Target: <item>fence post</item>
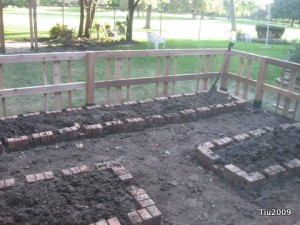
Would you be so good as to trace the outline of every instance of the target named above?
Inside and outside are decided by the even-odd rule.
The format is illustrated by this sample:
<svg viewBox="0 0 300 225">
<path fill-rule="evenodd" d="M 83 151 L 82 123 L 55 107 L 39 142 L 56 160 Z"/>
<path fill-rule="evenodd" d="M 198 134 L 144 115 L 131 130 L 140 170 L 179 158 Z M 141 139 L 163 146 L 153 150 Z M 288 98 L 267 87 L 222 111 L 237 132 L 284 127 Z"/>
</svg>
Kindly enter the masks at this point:
<svg viewBox="0 0 300 225">
<path fill-rule="evenodd" d="M 230 52 L 227 51 L 224 56 L 223 63 L 220 69 L 220 72 L 222 76 L 221 75 L 221 79 L 220 90 L 223 91 L 227 92 L 228 88 L 228 78 L 223 75 L 227 74 L 229 71 L 231 61 L 231 57 Z"/>
<path fill-rule="evenodd" d="M 115 79 L 117 80 L 121 80 L 122 76 L 122 58 L 116 58 L 115 61 Z M 116 93 L 115 102 L 116 104 L 120 104 L 122 101 L 122 86 L 117 86 L 116 89 Z"/>
<path fill-rule="evenodd" d="M 163 76 L 167 77 L 170 73 L 170 56 L 166 56 L 165 59 L 165 63 L 164 74 Z M 167 96 L 168 94 L 168 82 L 163 82 L 163 96 Z"/>
<path fill-rule="evenodd" d="M 95 103 L 95 60 L 94 53 L 92 52 L 87 52 L 86 61 L 86 80 L 87 84 L 86 93 L 86 105 L 94 105 Z"/>
<path fill-rule="evenodd" d="M 257 85 L 256 83 L 255 97 L 253 103 L 253 107 L 256 108 L 260 108 L 262 107 L 263 91 L 263 86 L 267 76 L 267 60 L 266 58 L 262 58 L 260 64 L 259 72 L 258 76 Z"/>
</svg>

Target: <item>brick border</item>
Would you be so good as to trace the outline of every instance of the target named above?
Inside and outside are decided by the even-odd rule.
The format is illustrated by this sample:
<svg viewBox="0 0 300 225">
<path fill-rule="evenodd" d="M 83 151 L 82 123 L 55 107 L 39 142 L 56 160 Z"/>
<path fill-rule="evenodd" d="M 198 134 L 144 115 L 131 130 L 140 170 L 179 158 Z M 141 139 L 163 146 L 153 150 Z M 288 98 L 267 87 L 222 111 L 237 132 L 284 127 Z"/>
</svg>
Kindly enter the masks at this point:
<svg viewBox="0 0 300 225">
<path fill-rule="evenodd" d="M 154 115 L 143 118 L 142 117 L 136 118 L 127 118 L 123 120 L 117 120 L 105 122 L 103 124 L 81 125 L 62 128 L 55 131 L 46 131 L 29 135 L 25 135 L 12 137 L 6 137 L 2 140 L 0 140 L 0 155 L 25 148 L 31 146 L 46 145 L 61 141 L 70 141 L 85 138 L 96 138 L 108 133 L 117 133 L 125 131 L 129 131 L 130 132 L 142 130 L 146 127 L 161 126 L 167 124 L 177 123 L 196 120 L 204 118 L 228 111 L 232 111 L 244 108 L 247 106 L 247 101 L 239 97 L 233 95 L 229 95 L 227 92 L 219 91 L 217 93 L 225 97 L 229 98 L 232 102 L 224 105 L 218 104 L 207 107 L 198 107 L 200 108 L 182 110 L 177 113 L 169 113 L 162 115 Z M 153 102 L 164 101 L 181 97 L 194 96 L 204 93 L 208 93 L 208 91 L 199 91 L 195 93 L 188 93 L 181 95 L 179 94 L 166 97 L 160 97 L 138 101 L 133 101 L 123 102 L 122 105 L 131 106 L 141 105 Z M 76 108 L 68 108 L 61 110 L 48 111 L 44 112 L 46 116 L 56 115 L 63 112 L 75 112 L 85 110 L 90 110 L 104 108 L 118 107 L 121 104 L 106 104 L 102 106 L 100 105 L 87 106 L 84 108 L 80 107 Z M 43 113 L 35 112 L 36 113 L 30 113 L 19 115 L 25 117 L 40 115 Z M 0 118 L 2 120 L 19 118 L 16 114 L 15 116 L 3 117 Z"/>
<path fill-rule="evenodd" d="M 162 215 L 160 211 L 157 207 L 155 203 L 146 192 L 144 189 L 133 185 L 133 177 L 129 171 L 118 161 L 114 159 L 114 161 L 103 162 L 94 164 L 94 170 L 111 170 L 115 176 L 117 176 L 120 181 L 126 185 L 126 191 L 132 195 L 139 207 L 127 213 L 127 219 L 130 221 L 131 225 L 143 224 L 160 225 L 161 223 L 161 217 Z M 68 179 L 72 176 L 81 174 L 82 173 L 87 173 L 93 170 L 86 165 L 73 166 L 75 167 L 66 168 L 61 170 L 61 174 L 54 175 L 53 171 L 42 172 L 31 174 L 26 175 L 23 182 L 16 183 L 14 178 L 5 179 L 0 181 L 0 191 L 3 191 L 12 188 L 16 185 L 29 185 L 36 182 L 45 182 L 51 180 Z M 115 217 L 107 219 L 102 219 L 89 225 L 121 225 L 120 221 Z"/>
<path fill-rule="evenodd" d="M 260 187 L 266 182 L 274 180 L 278 178 L 287 178 L 287 177 L 300 174 L 300 160 L 296 158 L 287 162 L 282 165 L 276 164 L 268 167 L 259 172 L 257 171 L 250 173 L 245 172 L 245 171 L 233 164 L 228 164 L 223 166 L 218 163 L 221 158 L 215 151 L 216 150 L 227 146 L 235 142 L 237 143 L 253 138 L 261 136 L 267 133 L 273 132 L 277 132 L 278 130 L 287 131 L 295 127 L 300 127 L 300 123 L 296 123 L 292 124 L 283 124 L 276 127 L 276 131 L 272 128 L 268 127 L 262 128 L 245 133 L 233 136 L 232 138 L 226 137 L 219 139 L 215 139 L 211 141 L 203 143 L 195 147 L 195 152 L 200 164 L 212 171 L 216 174 L 227 179 L 233 184 L 237 186 L 252 190 Z"/>
</svg>

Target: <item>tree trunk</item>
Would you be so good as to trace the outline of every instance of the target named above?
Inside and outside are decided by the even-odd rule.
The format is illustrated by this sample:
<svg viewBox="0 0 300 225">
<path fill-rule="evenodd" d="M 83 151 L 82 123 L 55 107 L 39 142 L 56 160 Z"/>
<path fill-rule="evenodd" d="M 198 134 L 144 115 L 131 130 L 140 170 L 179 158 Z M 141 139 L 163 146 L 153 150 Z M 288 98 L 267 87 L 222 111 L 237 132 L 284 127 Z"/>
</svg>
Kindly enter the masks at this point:
<svg viewBox="0 0 300 225">
<path fill-rule="evenodd" d="M 230 0 L 230 11 L 231 25 L 232 29 L 231 27 L 231 31 L 236 31 L 236 26 L 235 13 L 234 0 Z"/>
<path fill-rule="evenodd" d="M 80 19 L 78 33 L 78 37 L 82 37 L 83 35 L 84 18 L 84 0 L 81 0 L 79 1 L 80 5 Z"/>
<path fill-rule="evenodd" d="M 132 41 L 133 25 L 133 21 L 134 11 L 137 6 L 139 2 L 139 0 L 128 0 L 128 11 L 129 9 L 128 14 L 126 19 L 127 21 L 127 28 L 126 37 L 126 41 Z"/>
<path fill-rule="evenodd" d="M 152 5 L 148 5 L 147 10 L 146 19 L 146 23 L 144 29 L 151 29 L 150 22 L 151 24 L 151 19 L 152 9 Z"/>
<path fill-rule="evenodd" d="M 291 20 L 291 27 L 295 27 L 294 26 L 295 19 L 293 17 Z"/>
<path fill-rule="evenodd" d="M 92 0 L 86 1 L 88 0 L 85 0 L 86 6 L 85 4 L 86 14 L 85 29 L 84 33 L 84 37 L 89 38 L 90 38 L 90 32 L 91 16 L 91 8 Z"/>
</svg>

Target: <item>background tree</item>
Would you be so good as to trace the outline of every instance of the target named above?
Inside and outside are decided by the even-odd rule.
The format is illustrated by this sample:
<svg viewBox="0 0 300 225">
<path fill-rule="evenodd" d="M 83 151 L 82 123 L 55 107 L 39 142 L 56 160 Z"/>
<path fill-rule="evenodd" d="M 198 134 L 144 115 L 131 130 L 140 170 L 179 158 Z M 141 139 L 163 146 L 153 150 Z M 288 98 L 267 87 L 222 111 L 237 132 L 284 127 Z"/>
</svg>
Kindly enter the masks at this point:
<svg viewBox="0 0 300 225">
<path fill-rule="evenodd" d="M 126 19 L 127 23 L 127 27 L 126 31 L 127 29 L 126 36 L 126 41 L 132 41 L 133 25 L 133 20 L 134 12 L 136 8 L 139 3 L 140 0 L 128 0 L 128 14 Z"/>
<path fill-rule="evenodd" d="M 230 0 L 229 4 L 229 8 L 231 24 L 231 31 L 235 31 L 237 30 L 236 27 L 236 22 L 235 9 L 234 0 Z"/>
<path fill-rule="evenodd" d="M 271 10 L 272 12 L 272 17 L 282 19 L 287 19 L 291 20 L 291 26 L 294 26 L 295 21 L 298 20 L 300 25 L 300 0 L 274 0 Z"/>
<path fill-rule="evenodd" d="M 94 20 L 97 3 L 97 0 L 81 0 L 79 1 L 80 5 L 80 20 L 79 24 L 78 37 L 81 37 L 90 38 L 92 25 Z M 84 23 L 84 19 L 85 21 L 85 26 Z M 84 29 L 84 33 L 83 31 Z"/>
</svg>

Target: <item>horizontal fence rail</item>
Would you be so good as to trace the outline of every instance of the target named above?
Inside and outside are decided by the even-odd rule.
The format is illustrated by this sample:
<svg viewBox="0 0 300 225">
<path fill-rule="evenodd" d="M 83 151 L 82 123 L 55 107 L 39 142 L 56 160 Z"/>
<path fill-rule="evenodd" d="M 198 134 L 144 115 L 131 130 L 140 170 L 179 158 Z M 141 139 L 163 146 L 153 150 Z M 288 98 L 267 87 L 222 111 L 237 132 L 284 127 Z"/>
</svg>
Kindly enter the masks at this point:
<svg viewBox="0 0 300 225">
<path fill-rule="evenodd" d="M 144 98 L 144 93 L 149 92 L 147 97 L 166 96 L 187 90 L 194 91 L 209 89 L 214 79 L 221 73 L 220 89 L 231 92 L 252 102 L 254 107 L 261 107 L 263 103 L 270 103 L 276 112 L 296 119 L 298 115 L 300 96 L 299 91 L 295 89 L 295 83 L 300 70 L 299 64 L 284 61 L 233 50 L 229 51 L 225 49 L 194 49 L 176 50 L 146 50 L 124 51 L 102 51 L 28 54 L 12 55 L 0 55 L 0 94 L 2 111 L 0 115 L 5 116 L 32 110 L 60 110 L 66 107 L 73 107 L 78 104 L 92 105 L 98 103 L 119 103 L 130 100 L 135 97 Z M 270 82 L 268 74 L 283 78 L 287 70 L 290 74 L 288 84 L 279 84 Z M 17 105 L 21 107 L 24 96 L 31 98 L 25 104 L 29 109 L 16 110 Z M 27 106 L 32 102 L 38 103 L 38 107 Z M 140 90 L 135 87 L 143 86 Z"/>
</svg>

